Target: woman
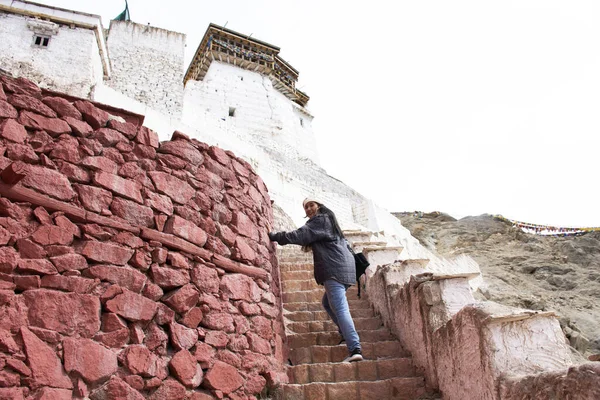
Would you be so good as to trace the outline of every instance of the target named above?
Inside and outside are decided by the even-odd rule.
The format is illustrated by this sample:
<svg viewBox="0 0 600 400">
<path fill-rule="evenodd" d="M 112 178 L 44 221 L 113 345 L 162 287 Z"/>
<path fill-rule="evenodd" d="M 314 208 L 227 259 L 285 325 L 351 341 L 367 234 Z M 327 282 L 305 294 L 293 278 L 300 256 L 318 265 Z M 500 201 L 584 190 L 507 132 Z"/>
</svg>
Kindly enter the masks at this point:
<svg viewBox="0 0 600 400">
<path fill-rule="evenodd" d="M 349 355 L 343 362 L 359 361 L 363 359 L 361 349 L 360 340 L 351 316 L 345 291 L 356 282 L 355 262 L 353 256 L 348 249 L 347 244 L 334 213 L 322 204 L 311 198 L 306 198 L 303 202 L 304 211 L 309 219 L 304 226 L 294 231 L 286 232 L 269 233 L 269 239 L 282 245 L 295 244 L 312 248 L 314 264 L 314 276 L 317 284 L 325 286 L 325 294 L 322 300 L 322 304 L 327 313 L 337 326 L 348 348 Z"/>
</svg>

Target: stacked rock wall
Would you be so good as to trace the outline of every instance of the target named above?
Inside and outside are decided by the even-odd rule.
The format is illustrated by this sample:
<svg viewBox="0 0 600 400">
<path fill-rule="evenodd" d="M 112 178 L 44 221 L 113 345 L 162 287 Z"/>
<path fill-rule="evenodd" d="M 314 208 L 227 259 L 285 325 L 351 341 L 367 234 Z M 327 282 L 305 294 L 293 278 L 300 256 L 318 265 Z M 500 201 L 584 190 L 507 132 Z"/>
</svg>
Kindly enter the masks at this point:
<svg viewBox="0 0 600 400">
<path fill-rule="evenodd" d="M 201 143 L 175 131 L 171 141 L 159 143 L 157 134 L 140 125 L 143 117 L 89 102 L 44 92 L 27 80 L 0 77 L 0 398 L 183 399 L 252 399 L 285 377 L 281 361 L 285 359 L 277 264 L 265 227 L 272 222 L 272 209 L 266 187 L 249 165 L 232 153 Z"/>
</svg>

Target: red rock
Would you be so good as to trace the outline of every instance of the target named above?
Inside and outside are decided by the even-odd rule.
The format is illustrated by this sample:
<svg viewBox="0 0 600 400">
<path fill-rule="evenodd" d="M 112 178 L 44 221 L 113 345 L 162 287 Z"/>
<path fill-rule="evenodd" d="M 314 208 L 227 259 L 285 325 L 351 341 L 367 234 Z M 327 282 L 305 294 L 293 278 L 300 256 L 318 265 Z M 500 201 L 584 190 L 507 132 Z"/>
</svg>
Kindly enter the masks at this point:
<svg viewBox="0 0 600 400">
<path fill-rule="evenodd" d="M 0 83 L 0 100 L 5 101 L 7 100 L 7 97 L 5 93 L 1 82 Z"/>
<path fill-rule="evenodd" d="M 145 336 L 143 329 L 140 325 L 141 324 L 133 324 L 130 328 L 130 342 L 134 344 L 142 344 L 144 340 Z"/>
<path fill-rule="evenodd" d="M 197 307 L 193 307 L 186 313 L 180 321 L 184 325 L 193 329 L 197 328 L 203 318 L 203 314 L 201 308 Z"/>
<path fill-rule="evenodd" d="M 241 367 L 242 360 L 241 356 L 230 351 L 225 349 L 223 349 L 218 351 L 217 355 L 217 359 L 235 367 L 237 370 Z"/>
<path fill-rule="evenodd" d="M 149 206 L 158 211 L 170 216 L 173 214 L 173 205 L 171 200 L 169 197 L 148 191 L 146 191 L 145 196 L 145 205 Z"/>
<path fill-rule="evenodd" d="M 234 170 L 237 174 L 247 178 L 250 176 L 250 172 L 249 168 L 244 165 L 236 159 L 232 159 L 232 165 L 234 169 Z"/>
<path fill-rule="evenodd" d="M 138 237 L 129 232 L 121 232 L 113 237 L 113 241 L 127 246 L 136 249 L 141 247 L 144 245 L 144 241 Z"/>
<path fill-rule="evenodd" d="M 117 175 L 111 174 L 104 172 L 97 172 L 93 177 L 93 182 L 98 185 L 104 188 L 112 191 L 128 199 L 130 199 L 142 204 L 143 200 L 141 194 L 141 186 L 136 182 L 127 180 Z"/>
<path fill-rule="evenodd" d="M 181 288 L 174 291 L 168 294 L 163 298 L 163 302 L 177 312 L 181 314 L 185 313 L 197 304 L 199 296 L 198 292 L 192 284 L 187 284 Z"/>
<path fill-rule="evenodd" d="M 116 314 L 112 313 L 102 313 L 102 331 L 106 332 L 110 332 L 125 328 L 127 328 L 127 323 Z"/>
<path fill-rule="evenodd" d="M 100 297 L 102 304 L 105 304 L 108 300 L 112 299 L 116 296 L 123 293 L 124 289 L 117 285 L 109 285 L 104 292 Z"/>
<path fill-rule="evenodd" d="M 239 306 L 240 311 L 244 316 L 248 316 L 257 315 L 261 314 L 261 309 L 258 304 L 252 303 L 252 304 L 244 302 L 242 302 Z"/>
<path fill-rule="evenodd" d="M 189 241 L 201 247 L 206 243 L 207 235 L 202 229 L 190 222 L 176 215 L 172 215 L 167 221 L 164 228 L 165 233 L 173 234 Z"/>
<path fill-rule="evenodd" d="M 12 281 L 0 280 L 0 290 L 3 290 L 12 291 L 16 289 L 16 284 L 13 282 Z"/>
<path fill-rule="evenodd" d="M 230 314 L 226 313 L 221 313 L 211 312 L 203 317 L 201 324 L 205 327 L 213 330 L 217 330 L 226 332 L 231 333 L 235 331 L 234 323 L 233 322 L 233 318 Z"/>
<path fill-rule="evenodd" d="M 137 142 L 146 145 L 151 146 L 155 148 L 159 148 L 159 139 L 158 134 L 151 130 L 143 126 L 139 128 L 139 131 L 135 139 Z"/>
<path fill-rule="evenodd" d="M 169 252 L 168 255 L 168 260 L 172 267 L 180 269 L 190 269 L 190 266 L 187 258 L 181 254 L 176 252 Z"/>
<path fill-rule="evenodd" d="M 84 121 L 67 116 L 62 118 L 68 123 L 72 130 L 72 131 L 76 136 L 85 137 L 89 136 L 93 131 L 92 127 Z"/>
<path fill-rule="evenodd" d="M 246 391 L 252 394 L 258 394 L 262 392 L 265 387 L 267 383 L 266 379 L 260 375 L 256 374 L 254 374 L 246 381 L 245 386 Z"/>
<path fill-rule="evenodd" d="M 70 102 L 63 98 L 59 97 L 46 97 L 41 100 L 45 104 L 57 113 L 61 117 L 70 117 L 81 120 L 82 115 Z"/>
<path fill-rule="evenodd" d="M 52 219 L 46 209 L 42 207 L 36 207 L 33 212 L 34 216 L 38 219 L 41 224 L 53 225 L 53 223 Z"/>
<path fill-rule="evenodd" d="M 138 127 L 132 123 L 126 122 L 120 122 L 114 119 L 108 120 L 108 127 L 112 129 L 116 130 L 124 134 L 127 138 L 132 139 L 137 135 Z"/>
<path fill-rule="evenodd" d="M 16 286 L 17 290 L 23 291 L 33 289 L 37 289 L 41 287 L 41 281 L 40 276 L 34 275 L 30 275 L 32 276 L 26 275 L 28 276 L 13 276 L 13 280 Z"/>
<path fill-rule="evenodd" d="M 243 351 L 249 349 L 249 344 L 247 339 L 246 336 L 242 335 L 236 335 L 230 339 L 228 344 L 227 346 L 230 350 L 238 353 Z"/>
<path fill-rule="evenodd" d="M 3 353 L 12 354 L 19 353 L 20 349 L 13 338 L 10 332 L 4 329 L 0 329 L 0 349 Z"/>
<path fill-rule="evenodd" d="M 0 135 L 4 138 L 13 142 L 19 143 L 23 143 L 27 137 L 27 132 L 25 128 L 14 119 L 6 119 L 0 126 Z"/>
<path fill-rule="evenodd" d="M 138 163 L 132 162 L 128 162 L 122 165 L 121 164 L 118 174 L 126 178 L 134 178 L 138 176 L 142 175 L 145 173 L 143 169 L 136 164 Z"/>
<path fill-rule="evenodd" d="M 270 318 L 274 319 L 278 317 L 279 313 L 278 309 L 275 307 L 262 303 L 260 303 L 259 306 L 261 309 L 262 314 L 265 315 Z"/>
<path fill-rule="evenodd" d="M 98 140 L 102 145 L 107 146 L 112 146 L 120 142 L 127 142 L 128 140 L 124 135 L 117 131 L 109 128 L 101 128 L 96 130 L 92 137 L 94 139 Z"/>
<path fill-rule="evenodd" d="M 116 376 L 113 376 L 106 384 L 93 392 L 90 396 L 90 400 L 144 400 L 144 396 L 143 396 L 124 381 Z"/>
<path fill-rule="evenodd" d="M 223 149 L 220 148 L 215 146 L 211 146 L 209 149 L 208 153 L 217 161 L 221 164 L 225 166 L 229 166 L 231 162 L 230 158 Z"/>
<path fill-rule="evenodd" d="M 81 237 L 81 232 L 78 226 L 73 223 L 70 219 L 63 215 L 59 215 L 55 217 L 54 221 L 56 225 L 68 232 L 70 232 L 73 236 L 77 237 Z"/>
<path fill-rule="evenodd" d="M 0 227 L 0 246 L 3 246 L 8 244 L 12 236 L 10 232 L 2 227 Z"/>
<path fill-rule="evenodd" d="M 187 271 L 183 270 L 177 270 L 169 268 L 161 267 L 153 264 L 150 269 L 153 282 L 162 288 L 167 290 L 186 285 L 190 282 L 190 277 Z"/>
<path fill-rule="evenodd" d="M 73 164 L 77 164 L 81 162 L 81 157 L 79 153 L 79 145 L 76 140 L 59 140 L 52 148 L 49 156 L 53 160 L 63 160 L 69 162 Z"/>
<path fill-rule="evenodd" d="M 167 260 L 168 254 L 168 250 L 163 248 L 157 248 L 152 251 L 152 257 L 153 261 L 159 264 L 164 264 Z"/>
<path fill-rule="evenodd" d="M 58 118 L 49 118 L 27 111 L 22 111 L 19 115 L 18 122 L 28 128 L 34 130 L 40 130 L 45 132 L 54 137 L 67 133 L 71 133 L 72 130 L 68 123 Z"/>
<path fill-rule="evenodd" d="M 230 169 L 224 166 L 210 158 L 206 158 L 203 164 L 206 168 L 208 170 L 216 174 L 224 180 L 231 183 L 237 183 L 238 182 L 235 174 L 232 169 Z"/>
<path fill-rule="evenodd" d="M 93 186 L 83 185 L 72 185 L 79 195 L 79 199 L 84 207 L 89 210 L 95 212 L 100 213 L 108 209 L 112 201 L 112 195 L 109 191 L 99 188 Z"/>
<path fill-rule="evenodd" d="M 72 104 L 82 113 L 82 114 L 85 121 L 91 125 L 94 130 L 100 129 L 106 125 L 109 119 L 109 114 L 106 112 L 96 107 L 91 103 L 87 101 L 77 101 Z"/>
<path fill-rule="evenodd" d="M 151 258 L 149 254 L 143 250 L 139 249 L 135 251 L 134 256 L 130 259 L 129 263 L 134 267 L 142 271 L 147 271 L 150 266 L 151 262 Z"/>
<path fill-rule="evenodd" d="M 202 383 L 203 375 L 202 369 L 193 355 L 187 350 L 181 350 L 173 356 L 169 363 L 169 367 L 173 375 L 185 386 L 190 389 L 198 387 Z"/>
<path fill-rule="evenodd" d="M 232 213 L 223 203 L 218 203 L 213 206 L 212 214 L 211 214 L 213 219 L 223 225 L 227 225 L 231 222 L 232 218 Z"/>
<path fill-rule="evenodd" d="M 142 345 L 131 345 L 125 350 L 123 359 L 125 365 L 130 372 L 134 374 L 146 377 L 151 377 L 156 376 L 157 372 L 156 370 L 157 366 L 156 362 L 157 360 L 157 356 L 151 353 L 151 351 L 146 347 Z"/>
<path fill-rule="evenodd" d="M 52 109 L 45 104 L 40 100 L 34 97 L 28 95 L 20 94 L 14 94 L 7 99 L 14 107 L 18 109 L 31 111 L 34 113 L 42 115 L 46 117 L 53 118 L 57 117 L 57 113 Z"/>
<path fill-rule="evenodd" d="M 204 380 L 206 386 L 212 389 L 221 391 L 225 394 L 228 394 L 234 391 L 243 385 L 244 381 L 243 377 L 238 372 L 234 367 L 225 363 L 220 361 L 216 361 L 206 374 Z"/>
<path fill-rule="evenodd" d="M 37 163 L 39 160 L 39 158 L 32 148 L 26 145 L 19 144 L 15 143 L 11 143 L 7 145 L 6 153 L 8 157 L 12 160 L 17 161 L 21 161 L 27 163 Z"/>
<path fill-rule="evenodd" d="M 273 328 L 270 320 L 262 316 L 256 316 L 251 318 L 251 322 L 252 330 L 260 336 L 265 339 L 269 340 L 273 338 L 274 329 Z"/>
<path fill-rule="evenodd" d="M 80 376 L 88 383 L 95 384 L 106 380 L 116 372 L 118 367 L 117 358 L 115 353 L 89 339 L 81 339 L 67 338 L 63 341 L 64 353 L 64 366 L 67 372 L 75 372 Z"/>
<path fill-rule="evenodd" d="M 203 368 L 208 368 L 209 363 L 213 362 L 216 354 L 216 350 L 211 346 L 205 343 L 198 342 L 196 346 L 194 356 L 196 360 L 200 363 Z"/>
<path fill-rule="evenodd" d="M 197 264 L 191 271 L 191 278 L 192 282 L 198 288 L 200 292 L 205 293 L 218 293 L 219 291 L 220 280 L 218 275 L 215 269 L 205 266 L 201 264 Z"/>
<path fill-rule="evenodd" d="M 18 113 L 16 109 L 9 103 L 5 101 L 0 99 L 0 118 L 12 118 L 14 119 L 18 117 Z"/>
<path fill-rule="evenodd" d="M 174 311 L 166 305 L 162 303 L 159 303 L 157 313 L 155 318 L 155 322 L 160 325 L 164 325 L 169 324 L 174 321 L 175 315 L 175 311 Z"/>
<path fill-rule="evenodd" d="M 110 243 L 91 241 L 86 241 L 82 247 L 80 253 L 89 259 L 98 262 L 119 265 L 125 265 L 131 258 L 135 250 L 112 243 Z"/>
<path fill-rule="evenodd" d="M 182 400 L 186 398 L 186 389 L 178 382 L 172 379 L 166 379 L 161 385 L 153 394 L 148 397 L 149 400 L 161 400 L 165 399 L 174 400 Z"/>
<path fill-rule="evenodd" d="M 157 158 L 157 156 L 155 148 L 153 147 L 140 144 L 136 144 L 133 149 L 133 155 L 134 155 L 140 159 L 151 159 L 153 160 Z"/>
<path fill-rule="evenodd" d="M 117 314 L 130 321 L 150 321 L 155 315 L 157 307 L 156 303 L 142 296 L 126 290 L 123 293 L 110 300 L 106 304 L 106 309 Z"/>
<path fill-rule="evenodd" d="M 168 168 L 175 170 L 183 170 L 189 164 L 184 160 L 178 157 L 168 154 L 157 154 L 155 158 L 159 161 L 160 165 L 162 165 Z M 142 157 L 144 155 L 138 154 L 138 156 Z M 150 156 L 150 154 L 147 155 Z"/>
<path fill-rule="evenodd" d="M 136 226 L 152 227 L 154 223 L 154 214 L 151 208 L 134 203 L 134 202 L 119 198 L 114 198 L 110 208 L 113 214 L 127 221 L 133 225 Z"/>
<path fill-rule="evenodd" d="M 62 389 L 47 387 L 43 387 L 36 395 L 35 400 L 70 400 L 74 397 L 72 396 L 73 391 L 68 389 Z"/>
<path fill-rule="evenodd" d="M 163 290 L 157 285 L 151 282 L 148 282 L 144 288 L 142 294 L 146 297 L 154 301 L 157 301 L 161 299 L 161 298 L 164 294 Z"/>
<path fill-rule="evenodd" d="M 195 148 L 192 144 L 187 141 L 183 140 L 174 140 L 176 141 L 163 142 L 161 143 L 158 151 L 162 153 L 167 153 L 179 157 L 192 165 L 197 166 L 202 164 L 204 160 L 202 153 Z"/>
<path fill-rule="evenodd" d="M 194 346 L 198 340 L 198 334 L 196 330 L 188 328 L 182 325 L 175 322 L 173 322 L 169 325 L 170 337 L 171 343 L 176 350 L 188 349 L 188 350 Z"/>
<path fill-rule="evenodd" d="M 118 165 L 112 160 L 102 156 L 88 156 L 81 161 L 81 165 L 95 171 L 102 171 L 113 174 L 116 174 L 118 169 Z"/>
<path fill-rule="evenodd" d="M 148 174 L 159 192 L 168 196 L 174 201 L 180 204 L 186 204 L 194 195 L 195 191 L 188 183 L 164 172 L 154 171 L 148 172 Z"/>
<path fill-rule="evenodd" d="M 129 343 L 130 333 L 129 328 L 123 328 L 118 330 L 106 333 L 100 332 L 94 336 L 94 340 L 105 345 L 110 348 L 118 349 L 124 347 Z"/>
<path fill-rule="evenodd" d="M 140 391 L 144 389 L 144 382 L 143 378 L 137 375 L 129 375 L 123 378 L 126 383 L 136 390 Z"/>
<path fill-rule="evenodd" d="M 206 243 L 204 247 L 208 250 L 214 253 L 219 254 L 227 258 L 231 257 L 231 252 L 227 246 L 218 238 L 213 236 L 209 236 Z"/>
<path fill-rule="evenodd" d="M 88 398 L 89 396 L 89 388 L 81 378 L 77 378 L 76 386 L 74 390 L 74 396 L 78 396 L 84 398 Z"/>
<path fill-rule="evenodd" d="M 58 273 L 57 269 L 54 266 L 50 261 L 43 259 L 22 259 L 18 261 L 18 273 L 29 273 L 44 275 L 53 275 Z"/>
<path fill-rule="evenodd" d="M 254 281 L 252 278 L 242 274 L 228 274 L 222 277 L 220 287 L 222 292 L 226 294 L 230 299 L 247 301 L 253 303 L 258 303 L 261 299 L 261 295 L 262 291 Z"/>
<path fill-rule="evenodd" d="M 57 388 L 72 389 L 73 386 L 71 381 L 63 369 L 61 362 L 52 349 L 28 329 L 22 326 L 21 333 L 27 358 L 36 385 L 49 386 Z"/>
<path fill-rule="evenodd" d="M 9 274 L 13 272 L 17 266 L 19 260 L 19 256 L 17 252 L 13 248 L 9 247 L 0 247 L 0 272 Z"/>
<path fill-rule="evenodd" d="M 91 337 L 100 329 L 100 301 L 96 296 L 83 294 L 64 293 L 51 290 L 39 289 L 41 290 L 29 290 L 23 293 L 24 300 L 28 308 L 28 316 L 29 324 L 34 326 L 59 332 L 70 336 L 76 334 L 85 337 Z"/>
<path fill-rule="evenodd" d="M 81 270 L 88 268 L 88 264 L 86 258 L 78 254 L 73 253 L 69 253 L 49 258 L 54 265 L 58 271 L 58 272 L 62 273 L 66 271 Z"/>
<path fill-rule="evenodd" d="M 140 293 L 147 280 L 147 276 L 132 268 L 115 266 L 103 265 L 95 265 L 84 271 L 84 275 L 113 283 L 126 288 L 136 293 Z"/>
<path fill-rule="evenodd" d="M 168 340 L 168 335 L 159 327 L 155 323 L 151 323 L 149 327 L 146 331 L 146 336 L 144 341 L 144 345 L 150 350 L 156 352 L 156 349 L 164 348 L 166 352 L 166 344 Z"/>
<path fill-rule="evenodd" d="M 79 167 L 69 163 L 61 161 L 57 161 L 57 164 L 59 172 L 70 180 L 75 182 L 84 183 L 90 182 L 91 178 L 91 174 L 87 171 Z"/>
<path fill-rule="evenodd" d="M 30 376 L 31 372 L 30 368 L 28 368 L 24 362 L 16 359 L 10 359 L 6 360 L 6 366 L 12 369 L 20 374 L 24 376 Z"/>
<path fill-rule="evenodd" d="M 223 190 L 225 186 L 224 180 L 217 174 L 205 168 L 200 168 L 196 174 L 195 173 L 195 178 L 204 183 L 209 187 L 214 188 L 219 192 Z"/>
<path fill-rule="evenodd" d="M 218 237 L 223 240 L 224 243 L 229 246 L 233 246 L 237 237 L 237 236 L 228 226 L 224 225 L 218 225 Z"/>
<path fill-rule="evenodd" d="M 75 197 L 75 193 L 72 188 L 69 181 L 64 175 L 57 171 L 42 167 L 33 166 L 29 166 L 26 177 L 21 181 L 24 185 L 43 193 L 61 200 L 65 200 L 69 201 Z"/>
<path fill-rule="evenodd" d="M 258 242 L 260 238 L 256 227 L 249 217 L 245 214 L 240 211 L 233 212 L 232 224 L 237 229 L 238 233 L 244 236 L 252 239 Z"/>
<path fill-rule="evenodd" d="M 106 151 L 110 150 L 110 148 L 105 148 L 98 140 L 90 138 L 84 138 L 86 137 L 78 139 L 80 144 L 80 148 L 83 154 L 89 155 L 91 156 L 95 155 L 97 156 L 102 154 Z M 104 155 L 109 158 L 105 153 Z"/>
<path fill-rule="evenodd" d="M 267 355 L 271 354 L 271 346 L 268 340 L 262 338 L 256 334 L 252 332 L 248 332 L 246 335 L 248 339 L 251 351 Z"/>
<path fill-rule="evenodd" d="M 248 244 L 246 240 L 239 236 L 236 240 L 234 249 L 232 254 L 232 258 L 244 262 L 248 262 L 252 263 L 256 258 L 256 254 L 252 248 Z"/>
<path fill-rule="evenodd" d="M 147 379 L 144 386 L 146 390 L 150 390 L 158 388 L 162 383 L 162 380 L 156 377 L 148 379 Z"/>
<path fill-rule="evenodd" d="M 207 393 L 201 392 L 194 392 L 189 396 L 189 400 L 213 400 L 214 398 L 213 396 Z"/>
</svg>

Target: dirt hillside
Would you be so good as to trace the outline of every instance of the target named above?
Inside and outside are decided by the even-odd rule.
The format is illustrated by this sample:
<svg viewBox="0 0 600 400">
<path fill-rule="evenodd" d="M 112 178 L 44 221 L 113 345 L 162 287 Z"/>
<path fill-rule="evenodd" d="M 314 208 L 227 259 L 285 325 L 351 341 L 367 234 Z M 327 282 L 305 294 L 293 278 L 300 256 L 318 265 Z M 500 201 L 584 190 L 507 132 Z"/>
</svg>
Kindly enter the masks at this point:
<svg viewBox="0 0 600 400">
<path fill-rule="evenodd" d="M 479 263 L 486 285 L 480 289 L 479 295 L 486 299 L 513 306 L 538 310 L 555 310 L 561 317 L 561 325 L 572 346 L 586 357 L 600 353 L 600 232 L 592 232 L 577 236 L 543 236 L 526 233 L 505 220 L 486 215 L 467 217 L 457 220 L 446 214 L 411 212 L 407 213 L 395 213 L 402 223 L 424 246 L 443 257 L 451 258 L 460 254 L 467 254 Z"/>
</svg>

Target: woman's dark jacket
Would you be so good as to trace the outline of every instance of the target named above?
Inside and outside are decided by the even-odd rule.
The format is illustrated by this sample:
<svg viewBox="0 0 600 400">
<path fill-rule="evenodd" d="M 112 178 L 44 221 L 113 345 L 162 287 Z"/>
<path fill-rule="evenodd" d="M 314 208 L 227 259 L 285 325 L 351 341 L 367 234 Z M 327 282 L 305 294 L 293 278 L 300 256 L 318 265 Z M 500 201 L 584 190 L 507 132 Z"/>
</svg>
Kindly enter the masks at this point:
<svg viewBox="0 0 600 400">
<path fill-rule="evenodd" d="M 314 276 L 317 283 L 321 285 L 328 279 L 333 279 L 343 284 L 353 285 L 356 281 L 355 262 L 353 256 L 348 249 L 346 240 L 334 234 L 333 226 L 329 216 L 325 214 L 317 214 L 308 220 L 305 225 L 295 231 L 271 233 L 269 235 L 270 239 L 277 242 L 281 245 L 294 244 L 305 246 L 310 245 L 312 248 L 314 263 Z"/>
</svg>

